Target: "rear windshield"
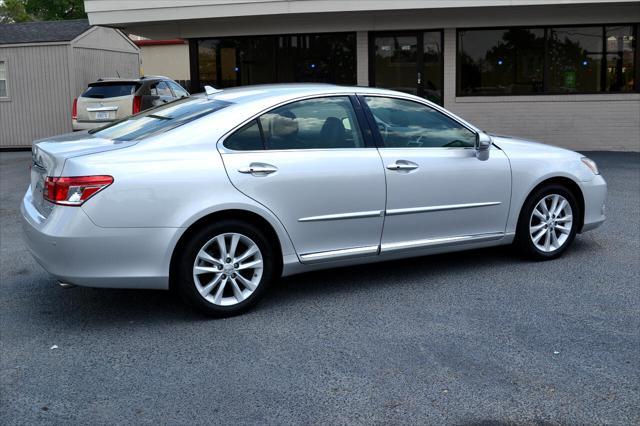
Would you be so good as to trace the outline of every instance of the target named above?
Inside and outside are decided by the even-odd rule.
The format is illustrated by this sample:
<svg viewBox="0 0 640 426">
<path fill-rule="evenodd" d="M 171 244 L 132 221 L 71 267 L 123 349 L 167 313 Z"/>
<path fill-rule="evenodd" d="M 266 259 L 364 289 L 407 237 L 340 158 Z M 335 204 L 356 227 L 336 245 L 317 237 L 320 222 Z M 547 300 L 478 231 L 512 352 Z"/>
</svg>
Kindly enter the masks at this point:
<svg viewBox="0 0 640 426">
<path fill-rule="evenodd" d="M 229 106 L 230 102 L 193 97 L 180 99 L 175 101 L 143 112 L 89 132 L 97 137 L 119 141 L 129 141 L 138 140 L 165 132 Z"/>
<path fill-rule="evenodd" d="M 81 95 L 83 97 L 100 99 L 127 96 L 134 94 L 139 85 L 135 83 L 94 83 L 89 85 L 88 89 Z"/>
</svg>

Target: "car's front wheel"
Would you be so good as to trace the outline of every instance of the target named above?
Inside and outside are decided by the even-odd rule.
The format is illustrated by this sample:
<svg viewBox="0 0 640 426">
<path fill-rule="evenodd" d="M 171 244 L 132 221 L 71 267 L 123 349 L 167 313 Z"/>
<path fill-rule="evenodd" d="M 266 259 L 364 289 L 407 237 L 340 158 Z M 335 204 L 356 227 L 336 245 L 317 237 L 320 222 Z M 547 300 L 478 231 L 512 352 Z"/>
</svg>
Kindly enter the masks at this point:
<svg viewBox="0 0 640 426">
<path fill-rule="evenodd" d="M 253 225 L 238 221 L 228 220 L 208 225 L 195 232 L 181 249 L 177 265 L 178 287 L 183 296 L 192 304 L 206 314 L 217 317 L 237 315 L 246 311 L 257 303 L 274 277 L 276 260 L 270 243 L 261 231 Z"/>
<path fill-rule="evenodd" d="M 577 232 L 580 211 L 574 195 L 563 186 L 555 184 L 538 189 L 526 201 L 519 219 L 516 237 L 516 243 L 525 254 L 532 258 L 539 260 L 547 260 L 559 257 L 572 243 Z"/>
</svg>

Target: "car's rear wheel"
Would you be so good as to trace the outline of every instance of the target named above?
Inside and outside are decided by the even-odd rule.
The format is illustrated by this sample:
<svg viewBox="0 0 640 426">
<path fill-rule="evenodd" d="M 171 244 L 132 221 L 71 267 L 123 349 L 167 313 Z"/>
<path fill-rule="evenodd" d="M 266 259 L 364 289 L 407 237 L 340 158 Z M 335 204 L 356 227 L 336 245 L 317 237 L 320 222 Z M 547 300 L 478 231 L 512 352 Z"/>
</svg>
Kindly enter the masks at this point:
<svg viewBox="0 0 640 426">
<path fill-rule="evenodd" d="M 187 301 L 206 314 L 217 317 L 237 315 L 246 311 L 257 303 L 274 277 L 276 261 L 273 257 L 275 252 L 262 232 L 256 227 L 245 222 L 226 220 L 206 226 L 195 232 L 182 248 L 179 256 L 177 268 L 178 288 Z"/>
<path fill-rule="evenodd" d="M 516 243 L 524 254 L 534 259 L 541 260 L 548 260 L 557 258 L 571 245 L 577 232 L 580 211 L 574 195 L 564 186 L 554 184 L 538 189 L 526 201 L 519 219 L 516 238 Z"/>
</svg>

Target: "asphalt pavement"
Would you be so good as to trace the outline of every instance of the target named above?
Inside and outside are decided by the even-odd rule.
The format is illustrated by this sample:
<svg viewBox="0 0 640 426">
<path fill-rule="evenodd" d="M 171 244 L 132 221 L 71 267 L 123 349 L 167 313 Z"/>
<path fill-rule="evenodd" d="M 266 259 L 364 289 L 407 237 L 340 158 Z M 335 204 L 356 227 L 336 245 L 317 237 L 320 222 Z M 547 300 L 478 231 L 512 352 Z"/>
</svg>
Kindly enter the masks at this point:
<svg viewBox="0 0 640 426">
<path fill-rule="evenodd" d="M 63 290 L 30 256 L 20 236 L 19 203 L 28 185 L 29 153 L 0 153 L 0 424 L 468 424 L 640 424 L 640 154 L 625 153 L 591 153 L 609 184 L 608 220 L 600 229 L 578 236 L 573 247 L 560 260 L 538 263 L 522 260 L 509 247 L 436 256 L 305 274 L 281 280 L 252 312 L 232 319 L 209 320 L 188 308 L 168 292 L 77 288 Z"/>
</svg>

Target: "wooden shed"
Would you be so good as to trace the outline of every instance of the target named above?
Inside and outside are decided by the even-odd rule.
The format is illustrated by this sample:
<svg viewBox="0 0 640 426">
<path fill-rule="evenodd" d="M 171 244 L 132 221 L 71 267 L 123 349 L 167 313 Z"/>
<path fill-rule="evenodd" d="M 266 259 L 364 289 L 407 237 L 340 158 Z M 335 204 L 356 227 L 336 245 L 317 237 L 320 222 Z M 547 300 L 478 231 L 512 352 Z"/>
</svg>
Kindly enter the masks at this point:
<svg viewBox="0 0 640 426">
<path fill-rule="evenodd" d="M 105 77 L 138 77 L 140 72 L 139 48 L 124 34 L 116 29 L 89 25 L 88 20 L 72 20 L 0 25 L 0 149 L 30 147 L 33 140 L 58 134 L 71 132 L 71 113 L 73 99 L 82 93 L 89 83 Z"/>
</svg>

